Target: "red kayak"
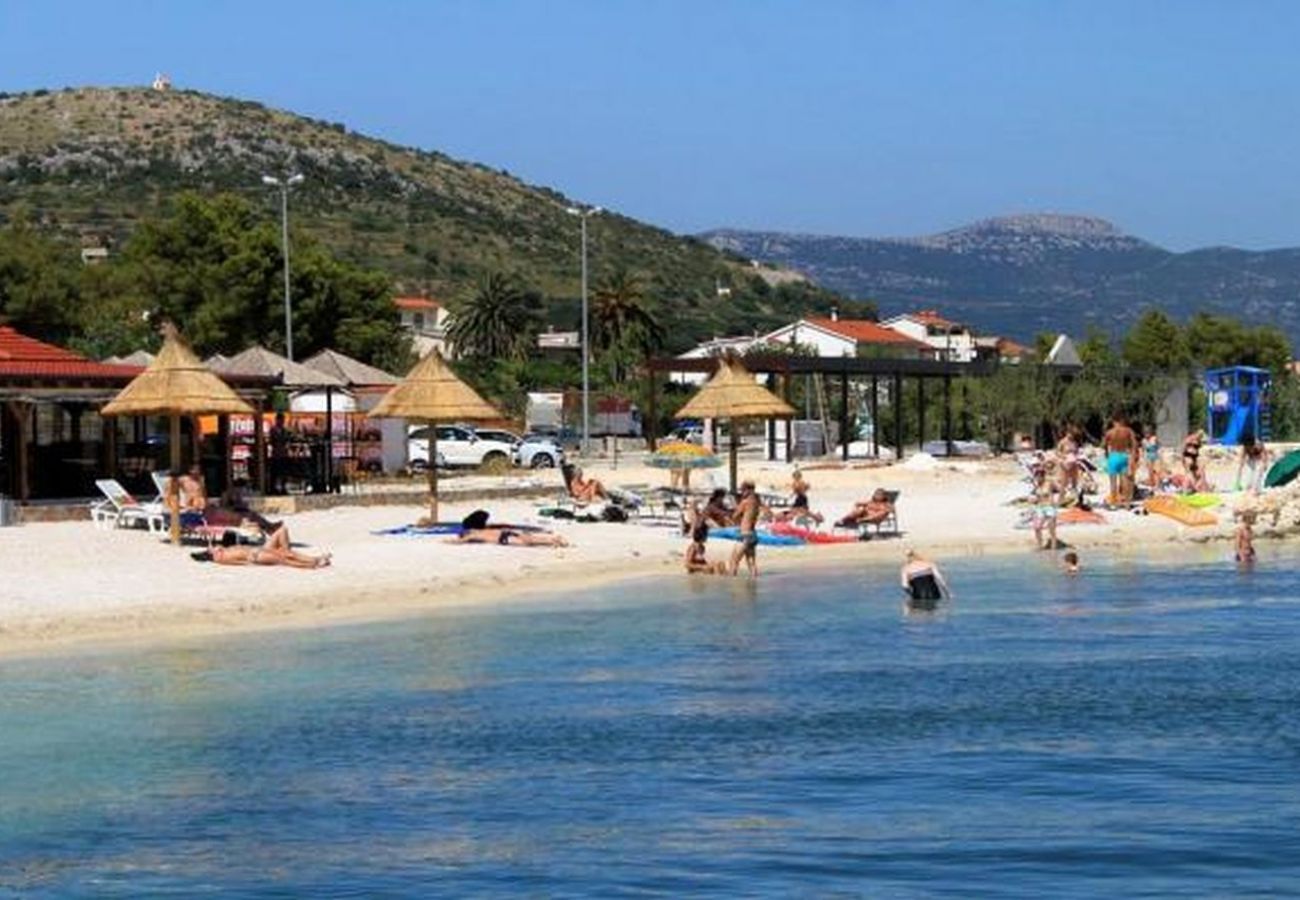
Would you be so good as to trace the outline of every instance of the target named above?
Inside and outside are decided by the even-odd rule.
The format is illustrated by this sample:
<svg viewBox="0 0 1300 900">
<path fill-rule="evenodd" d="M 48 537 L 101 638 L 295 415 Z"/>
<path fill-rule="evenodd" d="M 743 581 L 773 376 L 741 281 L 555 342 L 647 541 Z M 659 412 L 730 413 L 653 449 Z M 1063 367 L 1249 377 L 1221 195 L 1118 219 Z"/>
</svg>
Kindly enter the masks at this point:
<svg viewBox="0 0 1300 900">
<path fill-rule="evenodd" d="M 832 533 L 817 531 L 788 522 L 779 522 L 772 525 L 769 530 L 774 534 L 791 537 L 797 537 L 809 543 L 822 544 L 856 543 L 860 540 L 856 534 L 848 533 Z"/>
</svg>

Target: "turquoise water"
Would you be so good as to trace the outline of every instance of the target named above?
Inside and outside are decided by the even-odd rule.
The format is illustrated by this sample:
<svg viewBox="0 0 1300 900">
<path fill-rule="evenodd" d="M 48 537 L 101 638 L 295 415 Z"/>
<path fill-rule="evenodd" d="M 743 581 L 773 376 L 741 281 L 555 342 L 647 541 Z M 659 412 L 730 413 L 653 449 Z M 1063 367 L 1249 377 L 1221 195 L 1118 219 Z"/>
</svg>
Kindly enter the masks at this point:
<svg viewBox="0 0 1300 900">
<path fill-rule="evenodd" d="M 1148 566 L 1088 562 L 1083 578 L 1065 579 L 1038 556 L 951 564 L 958 602 L 937 616 L 903 617 L 891 568 L 766 577 L 755 589 L 736 581 L 666 578 L 486 612 L 447 614 L 387 625 L 245 637 L 160 650 L 0 662 L 0 895 L 444 896 L 813 895 L 933 896 L 1269 895 L 1300 887 L 1299 612 L 1292 555 L 1267 557 L 1253 573 L 1240 573 L 1216 553 L 1196 561 Z"/>
</svg>

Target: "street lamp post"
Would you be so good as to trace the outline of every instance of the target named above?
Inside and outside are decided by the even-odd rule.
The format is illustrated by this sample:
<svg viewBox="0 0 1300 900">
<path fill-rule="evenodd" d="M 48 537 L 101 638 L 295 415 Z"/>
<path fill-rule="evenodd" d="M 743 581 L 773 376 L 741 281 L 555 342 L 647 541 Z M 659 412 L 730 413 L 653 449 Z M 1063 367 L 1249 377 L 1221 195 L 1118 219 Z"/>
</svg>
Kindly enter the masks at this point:
<svg viewBox="0 0 1300 900">
<path fill-rule="evenodd" d="M 567 213 L 580 217 L 581 229 L 581 296 L 582 308 L 581 341 L 583 426 L 582 435 L 582 455 L 586 457 L 590 456 L 589 360 L 588 266 L 587 243 L 587 221 L 590 216 L 598 214 L 602 211 L 601 207 L 592 207 L 584 209 L 569 206 Z"/>
<path fill-rule="evenodd" d="M 290 361 L 294 361 L 292 333 L 292 322 L 290 280 L 290 258 L 288 228 L 288 209 L 287 204 L 289 188 L 303 182 L 304 176 L 299 173 L 283 178 L 279 178 L 267 175 L 262 175 L 262 182 L 266 185 L 278 188 L 281 196 L 282 230 L 282 243 L 284 266 L 285 347 L 285 355 Z"/>
</svg>

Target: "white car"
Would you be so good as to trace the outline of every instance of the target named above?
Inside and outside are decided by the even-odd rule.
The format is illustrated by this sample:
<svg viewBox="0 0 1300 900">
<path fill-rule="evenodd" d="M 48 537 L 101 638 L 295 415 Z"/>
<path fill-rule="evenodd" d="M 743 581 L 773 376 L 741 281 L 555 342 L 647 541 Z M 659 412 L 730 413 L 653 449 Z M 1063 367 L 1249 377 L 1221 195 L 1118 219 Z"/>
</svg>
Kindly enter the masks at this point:
<svg viewBox="0 0 1300 900">
<path fill-rule="evenodd" d="M 520 467 L 537 468 L 557 468 L 565 462 L 565 452 L 555 438 L 537 434 L 529 434 L 524 436 L 516 448 L 515 461 Z"/>
<path fill-rule="evenodd" d="M 437 466 L 442 467 L 475 467 L 496 462 L 510 464 L 514 456 L 514 445 L 506 441 L 482 437 L 472 428 L 455 425 L 437 425 Z M 430 426 L 412 426 L 408 433 L 408 460 L 412 469 L 423 469 L 429 465 L 429 448 Z"/>
</svg>

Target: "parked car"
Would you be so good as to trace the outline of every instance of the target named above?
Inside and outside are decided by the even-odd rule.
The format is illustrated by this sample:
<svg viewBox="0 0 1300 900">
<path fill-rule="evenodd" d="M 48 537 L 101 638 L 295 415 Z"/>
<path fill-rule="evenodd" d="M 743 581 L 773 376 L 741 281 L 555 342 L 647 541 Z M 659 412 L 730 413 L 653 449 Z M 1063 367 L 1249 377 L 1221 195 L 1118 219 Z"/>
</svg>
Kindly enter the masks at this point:
<svg viewBox="0 0 1300 900">
<path fill-rule="evenodd" d="M 580 448 L 581 442 L 581 436 L 580 432 L 568 426 L 536 425 L 528 432 L 532 435 L 550 439 L 565 450 L 576 450 Z"/>
<path fill-rule="evenodd" d="M 508 443 L 513 447 L 517 447 L 521 441 L 521 437 L 513 432 L 499 429 L 487 429 L 468 426 L 456 426 L 465 428 L 472 431 L 481 439 L 498 441 L 504 443 Z"/>
<path fill-rule="evenodd" d="M 537 468 L 556 468 L 565 462 L 564 449 L 553 437 L 531 433 L 524 436 L 516 448 L 515 461 L 520 467 Z"/>
<path fill-rule="evenodd" d="M 497 461 L 508 464 L 514 458 L 514 444 L 505 441 L 488 439 L 480 436 L 475 430 L 466 426 L 452 425 L 437 425 L 437 465 L 441 467 L 475 467 Z M 430 426 L 412 426 L 408 433 L 408 462 L 413 469 L 424 469 L 429 463 Z"/>
</svg>

